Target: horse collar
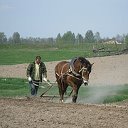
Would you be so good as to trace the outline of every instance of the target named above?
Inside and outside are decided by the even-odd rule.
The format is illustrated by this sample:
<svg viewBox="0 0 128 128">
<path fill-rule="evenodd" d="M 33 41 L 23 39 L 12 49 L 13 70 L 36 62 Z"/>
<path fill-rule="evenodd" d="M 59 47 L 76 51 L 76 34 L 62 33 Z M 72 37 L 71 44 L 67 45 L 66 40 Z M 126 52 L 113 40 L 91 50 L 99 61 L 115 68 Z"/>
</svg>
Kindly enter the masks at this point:
<svg viewBox="0 0 128 128">
<path fill-rule="evenodd" d="M 74 65 L 75 61 L 79 58 L 76 57 L 72 59 L 69 64 L 69 71 L 70 75 L 71 73 L 76 77 L 80 77 L 80 73 L 79 75 L 78 73 L 74 71 Z"/>
</svg>

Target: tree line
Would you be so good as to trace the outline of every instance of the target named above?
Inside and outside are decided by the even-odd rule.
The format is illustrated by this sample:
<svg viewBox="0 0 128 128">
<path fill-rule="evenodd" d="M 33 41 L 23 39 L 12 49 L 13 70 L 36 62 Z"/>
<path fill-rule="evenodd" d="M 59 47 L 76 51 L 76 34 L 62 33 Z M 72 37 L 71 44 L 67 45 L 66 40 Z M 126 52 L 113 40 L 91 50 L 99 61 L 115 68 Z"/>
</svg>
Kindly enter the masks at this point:
<svg viewBox="0 0 128 128">
<path fill-rule="evenodd" d="M 38 38 L 31 37 L 25 38 L 21 38 L 19 33 L 18 32 L 14 32 L 12 36 L 12 37 L 7 38 L 4 32 L 0 32 L 0 44 L 15 43 L 13 44 L 28 43 L 38 43 L 49 44 L 47 43 L 54 44 L 74 44 L 91 43 L 100 43 L 110 40 L 107 36 L 107 38 L 101 38 L 100 34 L 99 32 L 93 33 L 93 31 L 92 30 L 88 30 L 85 34 L 85 36 L 83 36 L 80 34 L 78 33 L 76 36 L 73 32 L 69 31 L 68 31 L 62 35 L 59 33 L 56 38 L 51 37 L 49 38 L 44 38 L 36 37 Z M 119 35 L 119 34 L 112 38 L 112 39 L 121 43 L 125 43 L 128 44 L 128 34 L 124 35 Z"/>
</svg>

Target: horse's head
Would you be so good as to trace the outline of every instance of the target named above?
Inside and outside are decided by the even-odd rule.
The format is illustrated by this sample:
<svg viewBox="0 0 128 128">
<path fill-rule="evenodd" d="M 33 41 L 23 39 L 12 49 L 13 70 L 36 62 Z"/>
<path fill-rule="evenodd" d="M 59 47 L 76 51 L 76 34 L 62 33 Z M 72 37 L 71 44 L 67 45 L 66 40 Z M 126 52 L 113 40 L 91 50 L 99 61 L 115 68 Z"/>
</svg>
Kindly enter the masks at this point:
<svg viewBox="0 0 128 128">
<path fill-rule="evenodd" d="M 79 73 L 80 73 L 83 80 L 83 82 L 86 86 L 88 84 L 89 76 L 89 75 L 91 72 L 92 67 L 93 63 L 92 65 L 88 60 L 83 57 L 79 57 L 78 59 L 79 63 Z"/>
</svg>

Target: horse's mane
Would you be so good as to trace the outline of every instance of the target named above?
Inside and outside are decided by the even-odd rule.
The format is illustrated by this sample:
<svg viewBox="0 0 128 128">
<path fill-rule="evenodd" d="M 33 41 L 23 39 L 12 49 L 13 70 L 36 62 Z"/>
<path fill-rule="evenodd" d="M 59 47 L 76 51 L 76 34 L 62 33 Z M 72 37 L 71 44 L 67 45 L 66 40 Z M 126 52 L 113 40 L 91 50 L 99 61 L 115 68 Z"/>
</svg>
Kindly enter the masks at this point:
<svg viewBox="0 0 128 128">
<path fill-rule="evenodd" d="M 78 57 L 78 61 L 79 59 L 81 63 L 84 64 L 91 65 L 89 61 L 83 57 Z"/>
<path fill-rule="evenodd" d="M 78 61 L 79 59 L 82 64 L 86 64 L 87 65 L 87 69 L 90 73 L 91 72 L 91 68 L 92 66 L 90 62 L 86 59 L 83 57 L 78 57 Z"/>
</svg>

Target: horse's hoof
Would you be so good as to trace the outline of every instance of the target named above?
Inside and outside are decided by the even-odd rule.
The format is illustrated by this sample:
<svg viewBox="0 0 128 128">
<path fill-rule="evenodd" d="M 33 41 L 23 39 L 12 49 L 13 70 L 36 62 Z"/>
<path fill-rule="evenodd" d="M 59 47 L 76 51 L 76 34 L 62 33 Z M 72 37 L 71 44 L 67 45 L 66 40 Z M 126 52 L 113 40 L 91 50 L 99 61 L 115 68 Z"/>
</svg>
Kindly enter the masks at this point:
<svg viewBox="0 0 128 128">
<path fill-rule="evenodd" d="M 63 103 L 65 101 L 61 100 L 60 99 L 60 103 Z"/>
</svg>

